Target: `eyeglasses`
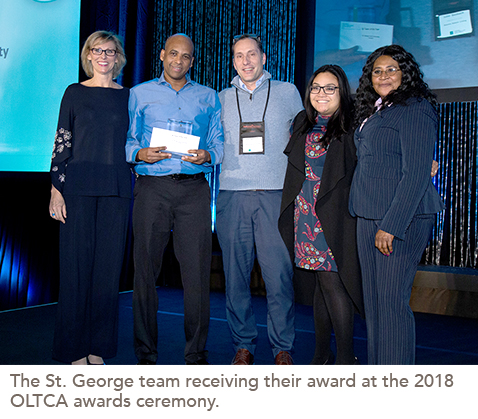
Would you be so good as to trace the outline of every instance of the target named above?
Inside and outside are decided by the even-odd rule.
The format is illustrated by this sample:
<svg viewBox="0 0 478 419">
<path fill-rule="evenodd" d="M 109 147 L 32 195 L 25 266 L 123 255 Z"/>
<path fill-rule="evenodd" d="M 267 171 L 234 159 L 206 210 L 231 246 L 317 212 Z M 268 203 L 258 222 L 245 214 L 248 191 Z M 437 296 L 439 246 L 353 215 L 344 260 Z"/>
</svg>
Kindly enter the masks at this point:
<svg viewBox="0 0 478 419">
<path fill-rule="evenodd" d="M 101 55 L 105 52 L 106 56 L 115 56 L 117 52 L 116 50 L 112 49 L 104 49 L 106 50 L 99 48 L 91 48 L 91 51 L 93 55 Z"/>
<path fill-rule="evenodd" d="M 378 68 L 372 71 L 372 76 L 375 77 L 380 77 L 383 75 L 385 75 L 389 77 L 393 77 L 397 72 L 402 71 L 399 69 L 394 67 L 390 67 L 384 70 L 378 69 Z"/>
<path fill-rule="evenodd" d="M 240 40 L 249 38 L 257 41 L 261 41 L 261 37 L 254 34 L 244 33 L 245 34 L 240 34 L 233 37 L 233 44 Z"/>
<path fill-rule="evenodd" d="M 324 86 L 314 85 L 310 87 L 310 93 L 317 94 L 319 94 L 321 90 L 327 95 L 332 95 L 335 93 L 336 89 L 339 89 L 339 87 L 335 86 Z"/>
</svg>

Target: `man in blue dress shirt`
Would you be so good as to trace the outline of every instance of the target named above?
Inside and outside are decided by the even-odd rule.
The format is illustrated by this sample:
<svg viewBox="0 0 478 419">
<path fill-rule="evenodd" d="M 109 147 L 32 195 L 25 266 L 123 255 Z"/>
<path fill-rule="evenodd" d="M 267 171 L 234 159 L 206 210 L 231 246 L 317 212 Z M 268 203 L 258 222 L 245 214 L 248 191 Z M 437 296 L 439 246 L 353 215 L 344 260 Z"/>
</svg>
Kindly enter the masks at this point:
<svg viewBox="0 0 478 419">
<path fill-rule="evenodd" d="M 191 81 L 188 72 L 193 62 L 194 45 L 189 37 L 183 34 L 177 34 L 169 37 L 160 55 L 164 69 L 161 77 L 141 84 L 131 89 L 129 104 L 130 125 L 126 147 L 127 161 L 134 164 L 137 177 L 134 193 L 133 221 L 135 270 L 133 301 L 135 353 L 140 364 L 155 364 L 158 359 L 157 342 L 158 338 L 157 321 L 158 296 L 155 287 L 156 280 L 160 272 L 163 254 L 172 230 L 175 255 L 179 262 L 184 290 L 184 322 L 186 339 L 185 354 L 186 364 L 207 364 L 205 347 L 209 323 L 209 296 L 211 253 L 211 227 L 210 190 L 204 174 L 211 172 L 214 165 L 221 163 L 223 156 L 223 132 L 220 119 L 221 109 L 217 94 L 214 90 Z M 151 146 L 153 128 L 179 132 L 190 140 L 194 136 L 199 137 L 199 146 L 187 150 L 187 154 L 179 155 L 161 145 L 164 138 L 155 130 L 154 138 L 159 137 L 159 146 Z"/>
</svg>

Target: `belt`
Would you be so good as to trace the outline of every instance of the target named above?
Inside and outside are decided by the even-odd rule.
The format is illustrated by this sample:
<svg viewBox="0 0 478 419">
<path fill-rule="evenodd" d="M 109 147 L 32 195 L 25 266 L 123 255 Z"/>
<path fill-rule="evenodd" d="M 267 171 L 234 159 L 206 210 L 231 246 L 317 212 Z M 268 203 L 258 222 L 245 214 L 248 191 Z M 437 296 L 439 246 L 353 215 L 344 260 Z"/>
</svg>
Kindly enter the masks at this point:
<svg viewBox="0 0 478 419">
<path fill-rule="evenodd" d="M 165 177 L 175 180 L 197 179 L 201 179 L 205 176 L 203 172 L 195 174 L 187 174 L 177 173 L 179 174 L 166 175 Z"/>
</svg>

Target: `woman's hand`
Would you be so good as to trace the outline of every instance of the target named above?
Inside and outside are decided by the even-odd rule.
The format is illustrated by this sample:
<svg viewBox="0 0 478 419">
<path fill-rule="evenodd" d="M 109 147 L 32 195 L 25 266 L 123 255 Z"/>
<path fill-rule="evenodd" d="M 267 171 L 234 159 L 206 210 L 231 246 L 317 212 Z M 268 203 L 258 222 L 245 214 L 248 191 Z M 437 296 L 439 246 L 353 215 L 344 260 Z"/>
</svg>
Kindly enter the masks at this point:
<svg viewBox="0 0 478 419">
<path fill-rule="evenodd" d="M 437 174 L 439 166 L 438 162 L 434 160 L 433 159 L 431 173 L 431 177 L 433 177 Z"/>
<path fill-rule="evenodd" d="M 393 250 L 392 244 L 394 237 L 394 235 L 388 233 L 382 230 L 378 230 L 375 237 L 375 245 L 381 253 L 389 257 Z"/>
<path fill-rule="evenodd" d="M 49 208 L 50 216 L 54 219 L 58 220 L 63 223 L 65 223 L 67 216 L 66 207 L 64 199 L 61 193 L 52 185 L 51 192 L 51 196 Z"/>
</svg>

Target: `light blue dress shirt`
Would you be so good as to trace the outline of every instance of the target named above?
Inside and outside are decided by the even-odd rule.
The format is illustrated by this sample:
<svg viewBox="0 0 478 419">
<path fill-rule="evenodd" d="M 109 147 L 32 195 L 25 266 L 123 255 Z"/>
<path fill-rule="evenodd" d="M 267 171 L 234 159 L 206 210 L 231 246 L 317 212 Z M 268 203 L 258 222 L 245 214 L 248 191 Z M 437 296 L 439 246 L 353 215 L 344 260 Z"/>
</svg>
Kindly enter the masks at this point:
<svg viewBox="0 0 478 419">
<path fill-rule="evenodd" d="M 254 92 L 248 88 L 242 80 L 240 77 L 238 81 L 240 87 L 244 90 L 249 92 L 250 93 Z M 255 86 L 256 88 L 260 86 L 265 79 L 265 77 L 264 72 L 261 77 L 256 81 L 256 85 Z"/>
<path fill-rule="evenodd" d="M 222 162 L 224 137 L 221 121 L 221 106 L 217 93 L 212 89 L 190 80 L 190 75 L 186 75 L 186 84 L 178 91 L 174 90 L 164 77 L 164 72 L 160 77 L 136 86 L 130 91 L 129 108 L 130 125 L 126 145 L 126 160 L 130 163 L 135 163 L 135 172 L 141 175 L 162 176 L 180 173 L 186 174 L 207 173 L 211 172 L 213 166 Z M 211 157 L 211 162 L 199 165 L 183 161 L 176 157 L 159 161 L 152 164 L 135 161 L 136 155 L 140 149 L 150 146 L 151 135 L 154 127 L 168 129 L 168 119 L 180 121 L 190 121 L 192 125 L 192 135 L 200 136 L 199 149 L 207 150 Z"/>
</svg>

